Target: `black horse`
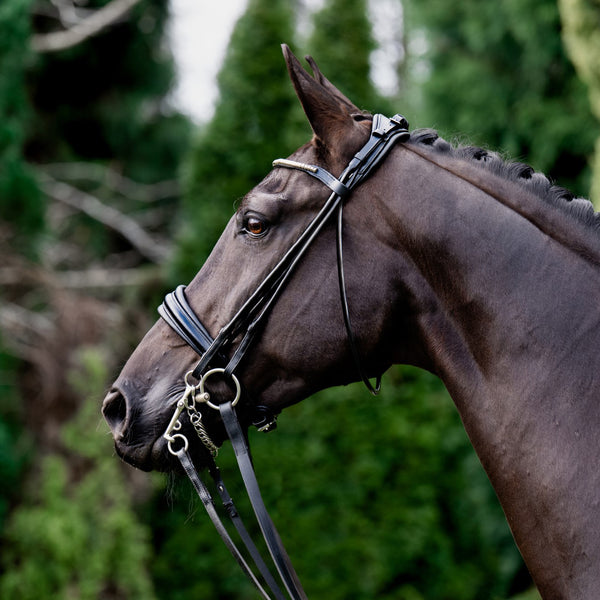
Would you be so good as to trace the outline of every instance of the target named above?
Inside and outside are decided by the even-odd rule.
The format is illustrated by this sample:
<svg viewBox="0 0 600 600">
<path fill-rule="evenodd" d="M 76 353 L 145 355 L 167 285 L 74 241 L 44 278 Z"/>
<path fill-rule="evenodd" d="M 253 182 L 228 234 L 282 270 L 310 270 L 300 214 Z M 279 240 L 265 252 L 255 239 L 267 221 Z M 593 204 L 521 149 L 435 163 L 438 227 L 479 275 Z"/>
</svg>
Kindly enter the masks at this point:
<svg viewBox="0 0 600 600">
<path fill-rule="evenodd" d="M 525 165 L 505 163 L 495 155 L 476 148 L 453 148 L 428 129 L 403 137 L 365 180 L 344 200 L 343 229 L 345 279 L 341 288 L 336 277 L 336 219 L 325 220 L 270 301 L 253 338 L 236 328 L 225 340 L 220 333 L 312 223 L 332 192 L 310 169 L 317 167 L 337 177 L 371 137 L 373 117 L 359 110 L 313 66 L 314 78 L 305 71 L 286 46 L 284 52 L 293 85 L 314 132 L 313 139 L 276 167 L 244 199 L 203 267 L 184 292 L 187 300 L 212 337 L 223 341 L 217 351 L 232 359 L 244 392 L 236 410 L 243 425 L 252 421 L 256 404 L 275 413 L 320 389 L 358 380 L 357 360 L 366 376 L 377 376 L 395 363 L 409 363 L 436 373 L 449 389 L 473 445 L 497 493 L 517 543 L 544 599 L 600 599 L 600 470 L 595 463 L 600 453 L 600 312 L 600 242 L 597 217 L 589 202 L 574 198 Z M 104 412 L 114 434 L 117 451 L 127 461 L 143 469 L 172 467 L 163 433 L 199 355 L 163 320 L 159 320 L 133 353 L 105 401 Z M 205 432 L 218 446 L 225 437 L 217 410 L 204 414 Z M 206 382 L 214 403 L 231 393 L 226 382 Z M 350 324 L 340 308 L 340 288 L 349 303 Z M 202 461 L 202 443 L 189 450 Z M 193 431 L 185 421 L 181 431 Z M 348 329 L 355 342 L 348 344 Z"/>
</svg>

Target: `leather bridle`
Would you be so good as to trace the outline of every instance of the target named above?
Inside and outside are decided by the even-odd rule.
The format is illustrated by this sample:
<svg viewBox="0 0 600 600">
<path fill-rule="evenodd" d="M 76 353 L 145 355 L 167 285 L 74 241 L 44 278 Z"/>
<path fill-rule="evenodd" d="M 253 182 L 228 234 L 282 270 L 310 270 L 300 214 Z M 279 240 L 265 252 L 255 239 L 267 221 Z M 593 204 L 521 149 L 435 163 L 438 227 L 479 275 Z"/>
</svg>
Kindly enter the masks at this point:
<svg viewBox="0 0 600 600">
<path fill-rule="evenodd" d="M 331 195 L 307 227 L 233 317 L 213 339 L 187 301 L 184 285 L 167 295 L 159 310 L 161 316 L 201 358 L 196 367 L 185 376 L 185 391 L 176 405 L 174 414 L 164 434 L 170 452 L 178 458 L 193 484 L 213 523 L 233 556 L 264 598 L 271 598 L 231 538 L 216 510 L 212 496 L 198 474 L 188 453 L 188 440 L 182 433 L 181 415 L 185 410 L 208 452 L 208 469 L 224 507 L 265 584 L 277 600 L 285 600 L 285 595 L 273 577 L 243 524 L 222 480 L 214 459 L 216 448 L 204 427 L 199 406 L 204 403 L 218 411 L 233 447 L 245 487 L 270 554 L 285 589 L 293 600 L 304 600 L 306 596 L 276 529 L 264 505 L 254 470 L 246 435 L 238 419 L 235 407 L 242 396 L 249 404 L 250 422 L 262 431 L 270 431 L 276 426 L 276 416 L 265 406 L 252 406 L 236 375 L 236 370 L 258 332 L 261 323 L 286 285 L 298 263 L 324 226 L 337 211 L 336 243 L 339 286 L 345 326 L 352 355 L 361 379 L 374 395 L 380 390 L 380 376 L 375 386 L 370 383 L 363 365 L 351 324 L 344 276 L 342 230 L 344 201 L 353 189 L 367 178 L 386 156 L 395 143 L 407 141 L 410 136 L 406 119 L 400 115 L 389 118 L 376 113 L 373 118 L 370 138 L 354 157 L 338 179 L 321 167 L 284 159 L 274 160 L 273 167 L 299 170 L 319 180 L 331 190 Z M 234 399 L 214 405 L 204 387 L 208 378 L 217 374 L 232 382 L 235 393 Z M 228 352 L 234 340 L 242 338 L 233 352 Z"/>
</svg>

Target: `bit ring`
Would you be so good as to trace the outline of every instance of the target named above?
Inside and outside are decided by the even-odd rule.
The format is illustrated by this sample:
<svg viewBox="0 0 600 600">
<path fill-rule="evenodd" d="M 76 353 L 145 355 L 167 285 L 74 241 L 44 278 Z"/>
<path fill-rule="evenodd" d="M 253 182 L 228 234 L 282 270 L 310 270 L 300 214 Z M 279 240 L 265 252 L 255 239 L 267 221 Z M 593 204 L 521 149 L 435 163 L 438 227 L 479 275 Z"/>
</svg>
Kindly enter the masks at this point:
<svg viewBox="0 0 600 600">
<path fill-rule="evenodd" d="M 225 369 L 221 368 L 215 368 L 206 372 L 199 381 L 198 388 L 202 399 L 201 401 L 206 403 L 211 409 L 219 410 L 219 405 L 213 403 L 209 400 L 210 396 L 205 390 L 204 387 L 205 383 L 209 376 L 216 374 L 225 374 Z M 241 389 L 240 382 L 234 374 L 229 375 L 234 382 L 236 390 L 236 395 L 231 403 L 234 408 L 241 397 Z"/>
<path fill-rule="evenodd" d="M 170 453 L 178 457 L 178 452 L 182 451 L 187 452 L 189 443 L 187 437 L 182 434 L 177 433 L 169 437 L 167 446 Z M 181 438 L 183 442 L 183 446 L 179 451 L 173 450 L 172 443 L 176 441 L 177 438 Z"/>
</svg>

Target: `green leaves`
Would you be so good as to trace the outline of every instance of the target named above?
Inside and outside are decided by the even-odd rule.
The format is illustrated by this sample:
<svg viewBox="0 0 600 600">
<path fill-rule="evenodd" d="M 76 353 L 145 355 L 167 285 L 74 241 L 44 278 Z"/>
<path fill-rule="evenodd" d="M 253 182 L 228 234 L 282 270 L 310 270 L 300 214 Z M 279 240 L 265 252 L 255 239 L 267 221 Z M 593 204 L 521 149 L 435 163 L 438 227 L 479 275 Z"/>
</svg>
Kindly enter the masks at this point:
<svg viewBox="0 0 600 600">
<path fill-rule="evenodd" d="M 259 182 L 269 170 L 271 160 L 281 155 L 287 155 L 304 140 L 297 135 L 297 128 L 290 128 L 292 111 L 301 112 L 288 79 L 280 47 L 281 42 L 293 39 L 293 9 L 288 1 L 251 0 L 245 13 L 236 24 L 222 69 L 219 74 L 219 97 L 213 119 L 201 130 L 185 169 L 185 195 L 183 211 L 183 221 L 176 260 L 174 281 L 187 281 L 195 274 L 208 255 L 234 210 L 234 203 Z"/>
<path fill-rule="evenodd" d="M 1 558 L 0 596 L 8 600 L 32 600 L 42 598 L 77 598 L 81 600 L 96 600 L 111 591 L 116 597 L 154 599 L 153 585 L 146 569 L 150 554 L 150 530 L 138 521 L 121 466 L 113 455 L 106 425 L 100 419 L 94 391 L 105 386 L 106 376 L 102 355 L 90 348 L 83 355 L 82 376 L 75 384 L 85 399 L 78 414 L 62 431 L 64 454 L 57 453 L 37 458 L 36 465 L 39 469 L 25 499 L 12 514 L 3 533 L 4 550 Z"/>
<path fill-rule="evenodd" d="M 24 158 L 23 153 L 30 114 L 25 93 L 25 70 L 30 58 L 29 47 L 29 0 L 5 0 L 0 8 L 0 218 L 6 223 L 11 223 L 15 229 L 8 234 L 22 251 L 33 254 L 36 246 L 34 236 L 43 229 L 43 217 L 45 207 L 31 171 Z"/>
<path fill-rule="evenodd" d="M 451 140 L 458 135 L 465 141 L 505 152 L 512 159 L 525 161 L 577 194 L 588 197 L 588 160 L 600 128 L 591 115 L 583 87 L 566 55 L 561 43 L 561 24 L 555 0 L 533 0 L 483 4 L 474 0 L 468 0 L 456 6 L 436 0 L 408 3 L 409 36 L 425 31 L 428 47 L 424 56 L 430 73 L 419 92 L 420 103 L 415 105 L 415 125 L 440 128 L 440 133 Z"/>
</svg>

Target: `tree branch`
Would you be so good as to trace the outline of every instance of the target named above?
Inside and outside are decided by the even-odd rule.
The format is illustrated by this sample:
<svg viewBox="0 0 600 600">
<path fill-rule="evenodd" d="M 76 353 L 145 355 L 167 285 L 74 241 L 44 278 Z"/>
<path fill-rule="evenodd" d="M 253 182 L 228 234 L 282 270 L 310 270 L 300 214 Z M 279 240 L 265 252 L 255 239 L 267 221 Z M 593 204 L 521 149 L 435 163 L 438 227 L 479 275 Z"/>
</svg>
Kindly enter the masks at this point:
<svg viewBox="0 0 600 600">
<path fill-rule="evenodd" d="M 94 13 L 94 9 L 89 9 L 80 7 L 74 4 L 73 0 L 50 0 L 43 3 L 39 0 L 31 5 L 31 14 L 57 20 L 66 28 L 78 24 L 85 18 Z"/>
<path fill-rule="evenodd" d="M 177 180 L 168 180 L 150 184 L 144 184 L 136 182 L 122 175 L 115 170 L 98 164 L 86 162 L 72 162 L 68 163 L 50 163 L 37 166 L 52 177 L 62 180 L 88 180 L 104 185 L 108 188 L 136 201 L 143 202 L 153 202 L 180 195 L 180 186 Z"/>
<path fill-rule="evenodd" d="M 39 34 L 32 36 L 31 44 L 34 51 L 41 52 L 53 52 L 70 48 L 98 34 L 121 18 L 142 0 L 113 0 L 106 5 L 69 29 L 45 34 Z"/>
<path fill-rule="evenodd" d="M 32 311 L 13 303 L 3 301 L 0 307 L 0 328 L 7 334 L 3 341 L 15 356 L 25 360 L 31 360 L 31 349 L 40 345 L 41 341 L 47 339 L 51 335 L 55 328 L 51 319 L 37 312 Z"/>
<path fill-rule="evenodd" d="M 68 184 L 55 180 L 46 173 L 40 172 L 41 187 L 44 192 L 54 199 L 84 213 L 117 232 L 130 242 L 143 256 L 156 263 L 162 263 L 167 258 L 169 250 L 166 246 L 157 242 L 136 222 L 113 207 L 103 204 L 99 199 Z"/>
<path fill-rule="evenodd" d="M 50 281 L 51 285 L 57 286 L 64 290 L 112 290 L 130 287 L 137 287 L 152 285 L 159 285 L 163 280 L 160 268 L 155 266 L 146 266 L 131 268 L 111 268 L 93 267 L 83 270 L 53 271 L 52 276 Z M 0 267 L 0 285 L 4 288 L 15 286 L 22 286 L 30 273 L 24 273 L 23 268 L 15 267 Z M 0 325 L 4 316 L 3 310 L 4 306 L 0 304 Z M 45 279 L 51 278 L 47 275 Z"/>
<path fill-rule="evenodd" d="M 109 290 L 133 286 L 137 288 L 151 284 L 159 284 L 162 280 L 161 272 L 157 267 L 145 268 L 111 269 L 99 268 L 94 267 L 83 271 L 64 271 L 55 273 L 56 277 L 64 289 L 81 290 Z"/>
</svg>

